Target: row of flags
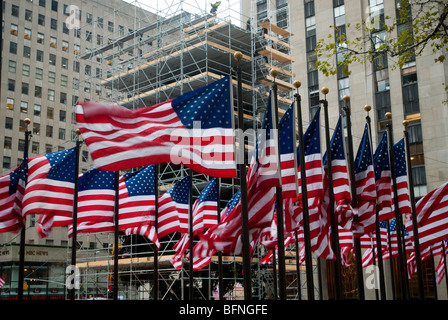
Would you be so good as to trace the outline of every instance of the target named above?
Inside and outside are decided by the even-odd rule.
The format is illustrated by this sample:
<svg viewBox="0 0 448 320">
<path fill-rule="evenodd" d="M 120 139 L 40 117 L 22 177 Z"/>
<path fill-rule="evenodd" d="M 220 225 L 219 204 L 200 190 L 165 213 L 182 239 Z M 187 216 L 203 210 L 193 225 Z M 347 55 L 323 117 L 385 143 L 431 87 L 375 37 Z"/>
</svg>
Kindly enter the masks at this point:
<svg viewBox="0 0 448 320">
<path fill-rule="evenodd" d="M 179 232 L 182 236 L 174 248 L 176 252 L 171 261 L 176 268 L 182 268 L 182 258 L 188 249 L 193 250 L 195 270 L 206 266 L 217 251 L 238 255 L 242 253 L 241 192 L 236 192 L 223 210 L 218 210 L 219 178 L 236 177 L 233 123 L 232 90 L 230 77 L 225 77 L 209 85 L 163 103 L 133 111 L 117 106 L 109 106 L 90 102 L 77 106 L 77 123 L 96 167 L 76 177 L 76 147 L 28 159 L 26 155 L 21 165 L 8 175 L 0 177 L 0 232 L 17 232 L 23 227 L 27 214 L 40 214 L 38 231 L 41 236 L 48 236 L 54 226 L 71 226 L 75 204 L 77 211 L 77 233 L 114 231 L 115 224 L 128 235 L 135 234 L 146 236 L 159 248 L 159 239 L 173 232 Z M 294 241 L 293 233 L 298 232 L 300 242 L 304 239 L 302 187 L 299 166 L 305 165 L 311 250 L 319 258 L 334 260 L 330 212 L 334 212 L 338 227 L 339 245 L 342 262 L 353 249 L 353 238 L 359 238 L 366 251 L 363 258 L 366 266 L 372 259 L 370 254 L 376 250 L 376 211 L 378 210 L 380 223 L 394 221 L 395 209 L 387 130 L 374 152 L 367 123 L 354 162 L 357 206 L 353 208 L 349 175 L 344 149 L 341 116 L 339 118 L 330 143 L 331 164 L 327 160 L 326 152 L 322 158 L 320 134 L 320 108 L 315 113 L 303 137 L 305 163 L 301 165 L 296 139 L 294 103 L 285 113 L 278 123 L 274 123 L 274 110 L 270 95 L 262 126 L 247 173 L 247 201 L 251 254 L 259 244 L 273 251 L 277 244 L 277 188 L 281 186 L 284 218 L 285 246 Z M 439 246 L 448 236 L 447 216 L 448 212 L 448 182 L 420 200 L 416 205 L 421 250 Z M 155 165 L 172 161 L 173 153 L 178 161 L 193 170 L 212 176 L 209 182 L 193 205 L 192 235 L 200 239 L 192 249 L 189 229 L 191 178 L 186 176 L 175 183 L 171 188 L 156 199 Z M 405 237 L 412 242 L 411 207 L 407 179 L 405 146 L 403 138 L 393 146 L 396 171 L 398 210 L 406 219 Z M 331 166 L 334 202 L 330 203 L 328 170 Z M 118 176 L 117 171 L 136 167 L 141 169 Z M 381 243 L 381 247 L 394 241 L 390 233 Z M 117 208 L 119 219 L 115 221 L 114 215 Z M 271 253 L 262 261 L 269 262 Z M 394 255 L 384 249 L 383 254 Z M 412 254 L 408 264 L 413 265 Z M 69 227 L 69 236 L 74 228 Z"/>
</svg>

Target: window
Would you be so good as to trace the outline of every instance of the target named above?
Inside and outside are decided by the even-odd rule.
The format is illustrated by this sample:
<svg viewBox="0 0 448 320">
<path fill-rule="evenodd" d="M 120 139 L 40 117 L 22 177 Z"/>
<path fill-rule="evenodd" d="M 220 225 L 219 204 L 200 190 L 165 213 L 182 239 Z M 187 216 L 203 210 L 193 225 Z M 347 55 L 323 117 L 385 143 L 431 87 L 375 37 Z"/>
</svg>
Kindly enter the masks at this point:
<svg viewBox="0 0 448 320">
<path fill-rule="evenodd" d="M 67 94 L 62 92 L 60 94 L 60 103 L 62 104 L 66 104 L 67 102 Z"/>
<path fill-rule="evenodd" d="M 25 76 L 29 76 L 30 74 L 30 66 L 26 64 L 23 64 L 22 67 L 22 75 Z"/>
<path fill-rule="evenodd" d="M 73 70 L 74 72 L 78 72 L 79 74 L 80 69 L 80 65 L 79 61 L 73 61 Z"/>
<path fill-rule="evenodd" d="M 36 68 L 36 71 L 35 78 L 39 80 L 42 80 L 43 76 L 43 69 L 39 68 Z"/>
<path fill-rule="evenodd" d="M 56 64 L 56 55 L 54 54 L 49 54 L 49 64 L 55 66 Z"/>
<path fill-rule="evenodd" d="M 76 28 L 75 26 L 74 31 L 74 36 L 78 38 L 81 38 L 81 30 L 80 28 Z"/>
<path fill-rule="evenodd" d="M 38 123 L 34 122 L 33 125 L 33 134 L 36 135 L 40 135 L 40 123 Z"/>
<path fill-rule="evenodd" d="M 8 90 L 11 91 L 15 91 L 15 80 L 13 79 L 8 79 Z"/>
<path fill-rule="evenodd" d="M 85 68 L 85 75 L 86 75 L 90 76 L 91 74 L 91 67 L 90 65 L 86 65 Z"/>
<path fill-rule="evenodd" d="M 7 117 L 5 119 L 5 129 L 9 129 L 12 130 L 13 128 L 13 118 Z"/>
<path fill-rule="evenodd" d="M 57 42 L 57 38 L 53 37 L 50 37 L 50 47 L 55 48 L 56 48 Z"/>
<path fill-rule="evenodd" d="M 10 34 L 13 35 L 17 36 L 18 34 L 18 26 L 15 24 L 11 24 Z"/>
<path fill-rule="evenodd" d="M 30 58 L 31 54 L 31 48 L 28 46 L 24 46 L 23 49 L 23 57 Z"/>
<path fill-rule="evenodd" d="M 62 26 L 63 24 L 63 33 L 65 34 L 69 34 L 69 30 L 70 30 L 65 22 L 63 22 Z"/>
<path fill-rule="evenodd" d="M 97 21 L 97 25 L 99 28 L 103 28 L 103 18 L 98 18 Z"/>
<path fill-rule="evenodd" d="M 53 137 L 53 126 L 47 125 L 46 128 L 46 137 L 51 137 L 49 138 Z"/>
<path fill-rule="evenodd" d="M 59 113 L 59 121 L 62 122 L 66 122 L 66 111 L 64 110 L 60 110 Z"/>
<path fill-rule="evenodd" d="M 47 110 L 47 119 L 54 119 L 54 108 L 50 107 L 48 107 Z"/>
<path fill-rule="evenodd" d="M 57 30 L 57 20 L 52 18 L 51 19 L 51 29 L 56 30 Z"/>
<path fill-rule="evenodd" d="M 113 32 L 114 32 L 114 23 L 112 21 L 108 21 L 108 31 Z"/>
<path fill-rule="evenodd" d="M 23 113 L 27 113 L 28 111 L 28 103 L 23 101 L 22 100 L 20 107 L 20 112 Z"/>
<path fill-rule="evenodd" d="M 48 74 L 48 82 L 51 83 L 55 83 L 55 72 L 49 71 Z"/>
<path fill-rule="evenodd" d="M 11 157 L 7 156 L 4 156 L 3 159 L 3 169 L 10 169 L 11 167 Z"/>
<path fill-rule="evenodd" d="M 41 14 L 38 14 L 38 24 L 42 26 L 45 26 L 45 15 Z"/>
<path fill-rule="evenodd" d="M 48 95 L 47 97 L 49 101 L 55 101 L 55 91 L 51 89 L 48 89 Z"/>
<path fill-rule="evenodd" d="M 43 33 L 38 32 L 37 35 L 37 43 L 42 44 L 44 44 L 44 37 L 45 37 Z"/>
<path fill-rule="evenodd" d="M 7 98 L 6 101 L 6 109 L 9 110 L 13 110 L 14 108 L 14 99 L 10 98 Z"/>
<path fill-rule="evenodd" d="M 61 140 L 65 140 L 65 138 L 66 130 L 63 128 L 59 128 L 58 137 Z"/>
<path fill-rule="evenodd" d="M 18 151 L 22 151 L 22 153 L 25 149 L 25 140 L 21 139 L 19 139 L 18 146 Z"/>
<path fill-rule="evenodd" d="M 11 149 L 12 145 L 12 138 L 10 137 L 5 137 L 4 144 L 4 149 Z"/>
<path fill-rule="evenodd" d="M 92 24 L 93 18 L 92 14 L 90 13 L 86 13 L 86 22 L 90 24 Z"/>
<path fill-rule="evenodd" d="M 376 93 L 376 104 L 378 120 L 384 120 L 385 118 L 385 113 L 391 111 L 390 92 L 388 91 L 382 91 L 384 92 L 380 92 Z"/>
<path fill-rule="evenodd" d="M 52 151 L 52 145 L 50 144 L 46 144 L 45 146 L 46 154 L 51 153 Z"/>
<path fill-rule="evenodd" d="M 84 88 L 84 92 L 89 93 L 90 93 L 91 85 L 89 82 L 85 82 Z"/>
<path fill-rule="evenodd" d="M 12 5 L 11 10 L 11 12 L 12 16 L 17 17 L 19 17 L 19 6 L 15 5 Z"/>
<path fill-rule="evenodd" d="M 31 40 L 32 30 L 27 28 L 25 28 L 24 33 L 24 39 Z"/>
<path fill-rule="evenodd" d="M 28 95 L 29 91 L 29 84 L 27 83 L 22 82 L 22 86 L 21 91 L 22 94 Z"/>
<path fill-rule="evenodd" d="M 64 51 L 68 51 L 69 47 L 69 42 L 64 40 L 62 42 L 62 50 Z"/>
<path fill-rule="evenodd" d="M 68 69 L 68 59 L 63 57 L 61 59 L 61 65 L 62 69 Z"/>
<path fill-rule="evenodd" d="M 32 21 L 32 11 L 30 10 L 25 10 L 25 20 L 26 20 L 30 22 Z"/>
<path fill-rule="evenodd" d="M 33 155 L 34 154 L 39 154 L 39 143 L 37 142 L 32 142 L 32 147 L 31 147 Z"/>
<path fill-rule="evenodd" d="M 25 132 L 26 126 L 25 122 L 23 121 L 25 120 L 20 120 L 19 123 L 19 132 Z"/>
<path fill-rule="evenodd" d="M 17 43 L 13 42 L 10 42 L 10 47 L 9 52 L 13 54 L 17 54 Z"/>
<path fill-rule="evenodd" d="M 52 11 L 56 11 L 57 13 L 58 9 L 58 1 L 52 0 L 51 5 L 51 7 Z"/>
<path fill-rule="evenodd" d="M 68 81 L 68 77 L 65 75 L 61 75 L 61 83 L 60 81 L 61 86 L 66 87 L 67 87 Z"/>
<path fill-rule="evenodd" d="M 16 61 L 10 60 L 9 59 L 9 64 L 8 68 L 9 72 L 14 73 L 16 73 Z"/>
<path fill-rule="evenodd" d="M 38 86 L 35 86 L 35 97 L 40 98 L 42 98 L 42 87 Z"/>
<path fill-rule="evenodd" d="M 75 78 L 73 78 L 73 89 L 78 90 L 79 88 L 79 79 Z"/>
<path fill-rule="evenodd" d="M 91 42 L 92 40 L 92 32 L 87 30 L 86 31 L 86 41 L 87 41 Z"/>
<path fill-rule="evenodd" d="M 41 105 L 35 104 L 34 107 L 34 116 L 36 116 L 40 117 L 41 115 Z"/>
<path fill-rule="evenodd" d="M 36 50 L 36 61 L 43 62 L 44 58 L 44 54 L 43 51 L 40 50 Z"/>
<path fill-rule="evenodd" d="M 39 6 L 44 7 L 46 7 L 46 0 L 39 0 Z"/>
<path fill-rule="evenodd" d="M 99 35 L 97 35 L 97 45 L 102 45 L 103 43 L 103 36 Z"/>
</svg>

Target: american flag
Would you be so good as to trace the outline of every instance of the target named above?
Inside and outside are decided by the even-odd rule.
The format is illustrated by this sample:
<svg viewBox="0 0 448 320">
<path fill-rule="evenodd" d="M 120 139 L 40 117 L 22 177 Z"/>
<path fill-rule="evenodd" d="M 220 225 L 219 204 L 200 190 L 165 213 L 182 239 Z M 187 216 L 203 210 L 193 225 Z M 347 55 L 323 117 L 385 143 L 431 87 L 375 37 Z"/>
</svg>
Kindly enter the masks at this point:
<svg viewBox="0 0 448 320">
<path fill-rule="evenodd" d="M 333 186 L 335 206 L 335 214 L 338 220 L 338 224 L 346 229 L 350 229 L 353 216 L 353 211 L 350 206 L 351 202 L 351 198 L 349 180 L 343 142 L 342 123 L 342 119 L 340 115 L 330 143 L 332 163 Z M 329 204 L 328 183 L 327 154 L 325 152 L 323 159 L 323 163 L 325 172 L 324 177 L 325 202 L 322 209 L 328 212 L 326 208 Z"/>
<path fill-rule="evenodd" d="M 94 168 L 80 175 L 78 182 L 78 197 L 77 220 L 77 233 L 85 233 L 110 232 L 115 230 L 114 218 L 115 208 L 116 182 L 115 172 L 100 171 Z M 72 233 L 72 226 L 69 229 L 69 237 Z"/>
<path fill-rule="evenodd" d="M 432 244 L 448 238 L 448 181 L 438 188 L 432 191 L 418 201 L 416 205 L 416 209 L 418 226 L 418 232 L 420 247 L 423 248 Z M 413 231 L 412 224 L 408 220 L 407 229 L 413 239 Z"/>
<path fill-rule="evenodd" d="M 73 210 L 74 188 L 74 184 L 76 177 L 75 162 L 76 164 L 76 152 L 75 148 L 65 150 L 35 157 L 30 159 L 28 165 L 29 174 L 22 205 L 22 213 L 24 217 L 30 214 L 40 214 L 44 215 L 65 217 L 67 221 L 71 219 Z"/>
<path fill-rule="evenodd" d="M 295 135 L 295 130 L 294 104 L 292 104 L 279 121 L 279 148 L 281 165 L 282 195 L 283 199 L 290 198 L 297 198 L 298 191 L 297 188 L 297 177 L 295 151 L 296 147 Z"/>
<path fill-rule="evenodd" d="M 5 284 L 6 283 L 4 279 L 2 278 L 4 277 L 0 277 L 0 288 L 2 288 Z"/>
<path fill-rule="evenodd" d="M 405 146 L 404 139 L 402 139 L 394 145 L 395 170 L 398 196 L 399 210 L 399 214 L 411 215 L 411 206 L 407 175 L 406 156 Z M 393 189 L 392 192 L 392 212 L 394 209 L 394 202 Z"/>
<path fill-rule="evenodd" d="M 353 230 L 355 236 L 360 237 L 362 234 L 369 233 L 375 230 L 376 212 L 376 188 L 372 157 L 368 128 L 366 123 L 362 139 L 358 149 L 357 155 L 355 159 L 354 166 L 358 207 L 354 210 L 357 211 L 358 221 L 353 223 L 352 232 Z"/>
<path fill-rule="evenodd" d="M 376 185 L 377 199 L 377 206 L 379 214 L 379 220 L 388 220 L 393 218 L 395 214 L 392 208 L 392 188 L 391 173 L 388 146 L 388 142 L 387 131 L 384 131 L 382 138 L 375 151 L 374 156 L 374 165 Z"/>
<path fill-rule="evenodd" d="M 173 247 L 174 251 L 175 249 L 175 253 L 170 259 L 170 261 L 173 266 L 176 270 L 180 270 L 181 269 L 183 265 L 182 258 L 186 252 L 190 245 L 190 238 L 188 233 L 183 233 L 181 237 L 178 241 Z"/>
<path fill-rule="evenodd" d="M 158 239 L 162 238 L 166 235 L 175 232 L 188 233 L 189 229 L 189 205 L 190 183 L 190 176 L 186 176 L 175 183 L 173 187 L 162 195 L 159 196 L 158 207 L 158 222 L 157 226 L 158 234 Z"/>
<path fill-rule="evenodd" d="M 155 225 L 155 169 L 154 165 L 149 165 L 136 171 L 127 173 L 120 178 L 119 189 L 119 230 L 124 230 L 126 235 L 137 234 L 144 236 L 151 240 L 159 249 L 160 245 L 158 241 Z"/>
<path fill-rule="evenodd" d="M 24 195 L 27 177 L 28 167 L 27 168 L 28 160 L 25 154 L 24 161 L 12 172 L 0 178 L 0 233 L 5 232 L 18 232 L 22 227 L 22 200 Z"/>
<path fill-rule="evenodd" d="M 326 259 L 333 259 L 334 255 L 331 249 L 329 234 L 329 225 L 327 217 L 322 214 L 321 208 L 324 195 L 322 173 L 322 159 L 320 147 L 320 107 L 308 127 L 303 138 L 305 154 L 305 163 L 307 188 L 310 229 L 311 249 L 318 257 Z M 301 175 L 300 167 L 298 171 L 299 187 L 299 199 L 302 200 Z M 299 167 L 300 163 L 299 148 L 297 148 L 297 156 Z"/>
<path fill-rule="evenodd" d="M 218 187 L 217 178 L 213 178 L 206 186 L 201 193 L 199 197 L 195 202 L 193 206 L 193 234 L 203 233 L 207 229 L 217 224 L 218 198 Z"/>
<path fill-rule="evenodd" d="M 112 106 L 89 102 L 77 106 L 77 124 L 87 145 L 95 167 L 101 170 L 114 171 L 153 164 L 170 162 L 181 163 L 197 172 L 217 177 L 236 177 L 236 165 L 234 157 L 233 116 L 232 94 L 230 77 L 227 76 L 206 86 L 162 103 L 132 111 L 120 106 Z"/>
</svg>

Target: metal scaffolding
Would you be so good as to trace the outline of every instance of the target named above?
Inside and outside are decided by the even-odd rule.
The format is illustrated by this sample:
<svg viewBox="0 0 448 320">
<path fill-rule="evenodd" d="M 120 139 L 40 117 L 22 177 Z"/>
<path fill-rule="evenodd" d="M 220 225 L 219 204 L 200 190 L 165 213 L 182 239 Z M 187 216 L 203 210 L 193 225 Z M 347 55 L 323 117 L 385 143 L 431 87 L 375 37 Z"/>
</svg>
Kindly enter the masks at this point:
<svg viewBox="0 0 448 320">
<path fill-rule="evenodd" d="M 156 104 L 204 86 L 232 72 L 235 61 L 233 56 L 236 51 L 242 52 L 243 102 L 245 129 L 260 127 L 270 88 L 274 80 L 268 71 L 275 68 L 278 72 L 276 80 L 279 90 L 279 103 L 280 117 L 293 101 L 292 47 L 290 41 L 288 5 L 278 8 L 266 8 L 266 17 L 257 13 L 255 0 L 252 4 L 252 9 L 249 15 L 234 9 L 239 7 L 239 0 L 223 0 L 215 13 L 206 0 L 166 0 L 150 1 L 150 6 L 142 1 L 135 0 L 115 10 L 113 14 L 103 18 L 101 23 L 108 21 L 108 35 L 96 32 L 97 24 L 93 27 L 90 40 L 82 39 L 84 49 L 76 55 L 77 62 L 91 67 L 86 69 L 74 94 L 91 100 L 117 104 L 133 109 Z M 153 297 L 152 287 L 154 264 L 153 246 L 148 239 L 138 236 L 121 236 L 119 267 L 120 282 L 119 295 L 126 299 L 147 299 Z M 81 269 L 82 285 L 80 296 L 107 296 L 113 264 L 112 248 L 88 248 L 88 243 L 97 242 L 112 243 L 106 239 L 110 234 L 79 235 L 78 265 Z M 188 267 L 188 260 L 184 258 L 184 267 L 178 271 L 170 263 L 179 234 L 173 234 L 161 239 L 161 248 L 158 253 L 159 299 L 188 299 Z M 259 264 L 259 259 L 267 252 L 261 247 L 253 261 L 254 283 L 254 299 L 273 298 L 273 267 Z M 211 265 L 195 273 L 195 298 L 210 299 L 216 298 L 217 260 L 213 257 Z M 227 295 L 227 299 L 240 299 L 244 296 L 236 283 L 243 283 L 241 272 L 241 256 L 224 256 L 223 261 L 227 271 L 223 279 L 234 285 Z M 170 164 L 160 166 L 159 189 L 162 194 L 176 181 L 189 173 L 182 166 Z M 300 296 L 297 286 L 295 247 L 291 246 L 287 252 L 288 298 L 296 299 Z M 238 189 L 239 181 L 235 179 L 221 179 L 221 209 Z M 196 199 L 210 178 L 202 174 L 193 173 L 193 197 Z M 236 92 L 234 92 L 235 118 L 237 114 Z M 304 278 L 299 282 L 302 287 L 306 285 Z M 79 31 L 81 35 L 85 34 L 82 25 Z"/>
</svg>

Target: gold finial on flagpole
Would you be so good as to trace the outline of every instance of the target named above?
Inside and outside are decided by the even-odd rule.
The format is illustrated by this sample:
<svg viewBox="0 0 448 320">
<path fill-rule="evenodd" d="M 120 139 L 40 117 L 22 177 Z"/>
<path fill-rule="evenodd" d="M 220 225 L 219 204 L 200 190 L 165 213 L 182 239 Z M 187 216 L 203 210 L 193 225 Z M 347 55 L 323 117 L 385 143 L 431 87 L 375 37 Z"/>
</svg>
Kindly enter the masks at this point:
<svg viewBox="0 0 448 320">
<path fill-rule="evenodd" d="M 367 113 L 370 112 L 371 108 L 371 106 L 370 105 L 366 105 L 365 104 L 364 109 Z"/>
<path fill-rule="evenodd" d="M 386 119 L 391 119 L 392 117 L 392 113 L 390 112 L 386 112 L 385 115 Z"/>
<path fill-rule="evenodd" d="M 240 51 L 236 51 L 234 54 L 234 58 L 238 61 L 240 61 L 243 57 L 243 55 Z"/>
<path fill-rule="evenodd" d="M 405 128 L 409 125 L 409 121 L 407 120 L 403 120 L 403 122 L 402 123 Z"/>
<path fill-rule="evenodd" d="M 293 86 L 297 89 L 301 86 L 301 82 L 299 80 L 296 80 L 293 82 Z"/>
<path fill-rule="evenodd" d="M 329 89 L 327 87 L 323 87 L 321 90 L 321 92 L 325 95 L 327 95 L 329 93 Z"/>
<path fill-rule="evenodd" d="M 345 103 L 346 103 L 350 101 L 350 96 L 346 95 L 344 95 L 342 99 Z"/>
<path fill-rule="evenodd" d="M 25 118 L 24 121 L 25 124 L 28 125 L 32 122 L 31 121 L 29 118 Z"/>
</svg>

